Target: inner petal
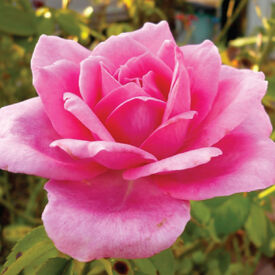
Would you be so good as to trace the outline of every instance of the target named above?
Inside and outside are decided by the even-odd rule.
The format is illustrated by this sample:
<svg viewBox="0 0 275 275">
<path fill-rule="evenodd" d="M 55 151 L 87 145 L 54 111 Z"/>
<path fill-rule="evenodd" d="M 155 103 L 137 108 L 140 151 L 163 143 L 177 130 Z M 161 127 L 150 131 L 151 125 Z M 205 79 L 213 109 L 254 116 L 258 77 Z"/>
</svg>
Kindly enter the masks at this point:
<svg viewBox="0 0 275 275">
<path fill-rule="evenodd" d="M 150 135 L 150 133 L 160 125 L 162 118 L 165 106 L 165 102 L 150 97 L 140 96 L 128 100 L 123 103 L 116 108 L 109 116 L 106 121 L 106 126 L 116 141 L 133 145 L 138 146 Z"/>
</svg>

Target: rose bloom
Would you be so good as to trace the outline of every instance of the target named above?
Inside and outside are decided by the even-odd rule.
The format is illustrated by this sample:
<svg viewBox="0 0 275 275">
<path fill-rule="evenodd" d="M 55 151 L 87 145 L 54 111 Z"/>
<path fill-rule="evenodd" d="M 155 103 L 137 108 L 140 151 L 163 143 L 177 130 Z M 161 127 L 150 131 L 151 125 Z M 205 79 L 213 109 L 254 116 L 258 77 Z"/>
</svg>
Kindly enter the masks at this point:
<svg viewBox="0 0 275 275">
<path fill-rule="evenodd" d="M 41 36 L 34 51 L 31 64 L 33 75 L 33 83 L 40 96 L 0 109 L 0 167 L 11 172 L 31 174 L 51 179 L 45 186 L 49 201 L 42 216 L 46 232 L 59 250 L 81 261 L 105 257 L 136 258 L 148 257 L 171 246 L 183 230 L 190 217 L 189 200 L 200 200 L 265 188 L 273 184 L 275 177 L 275 145 L 269 138 L 271 131 L 271 123 L 260 101 L 268 88 L 263 73 L 241 70 L 222 65 L 218 50 L 209 40 L 197 45 L 177 46 L 166 22 L 155 24 L 147 23 L 140 30 L 111 37 L 91 51 L 84 48 L 75 42 L 52 36 Z"/>
</svg>

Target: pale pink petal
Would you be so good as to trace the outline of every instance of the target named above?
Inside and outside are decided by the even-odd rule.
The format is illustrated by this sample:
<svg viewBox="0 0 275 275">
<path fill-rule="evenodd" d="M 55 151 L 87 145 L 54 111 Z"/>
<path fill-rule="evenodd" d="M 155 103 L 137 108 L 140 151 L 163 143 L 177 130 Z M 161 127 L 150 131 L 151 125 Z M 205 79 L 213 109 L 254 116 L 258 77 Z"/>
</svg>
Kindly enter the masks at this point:
<svg viewBox="0 0 275 275">
<path fill-rule="evenodd" d="M 202 121 L 211 109 L 212 105 L 217 93 L 218 89 L 219 76 L 220 72 L 221 64 L 221 59 L 217 47 L 210 41 L 205 41 L 198 45 L 191 45 L 180 47 L 183 53 L 184 59 L 184 64 L 188 71 L 190 76 L 191 86 L 191 110 L 195 110 L 199 112 L 196 120 L 197 125 L 201 120 Z"/>
<path fill-rule="evenodd" d="M 116 68 L 125 63 L 131 58 L 137 56 L 141 55 L 146 52 L 146 48 L 141 44 L 128 36 L 118 36 L 112 36 L 105 41 L 98 44 L 92 52 L 92 56 L 102 56 L 109 60 L 113 67 L 111 70 L 111 74 L 114 74 Z"/>
<path fill-rule="evenodd" d="M 106 121 L 106 126 L 116 141 L 133 145 L 138 146 L 160 125 L 165 105 L 163 101 L 148 97 L 136 97 L 126 101 L 117 107 L 109 116 Z"/>
<path fill-rule="evenodd" d="M 141 88 L 134 83 L 132 82 L 122 86 L 121 87 L 114 90 L 103 98 L 98 102 L 94 109 L 94 111 L 99 118 L 103 121 L 105 121 L 108 116 L 114 109 L 127 100 L 138 96 L 148 96 L 148 94 Z"/>
<path fill-rule="evenodd" d="M 37 43 L 32 56 L 31 64 L 32 70 L 50 65 L 51 65 L 57 61 L 62 60 L 67 60 L 72 62 L 78 64 L 84 59 L 91 55 L 91 51 L 88 50 L 76 42 L 72 40 L 64 39 L 54 36 L 41 35 Z"/>
<path fill-rule="evenodd" d="M 74 160 L 61 150 L 57 148 L 50 148 L 49 145 L 55 140 L 61 138 L 53 128 L 43 109 L 43 106 L 39 98 L 33 98 L 22 102 L 5 107 L 0 109 L 0 153 L 2 157 L 0 159 L 0 168 L 15 173 L 23 173 L 61 180 L 80 180 L 89 179 L 103 172 L 106 169 L 92 161 Z"/>
<path fill-rule="evenodd" d="M 112 90 L 121 86 L 106 70 L 103 66 L 111 67 L 108 60 L 106 58 L 99 56 L 93 56 L 81 62 L 79 82 L 80 91 L 81 95 L 87 104 L 92 108 L 100 99 L 102 97 L 109 92 L 113 91 Z"/>
<path fill-rule="evenodd" d="M 274 171 L 275 163 L 275 143 L 268 138 L 272 129 L 270 120 L 262 105 L 259 102 L 258 106 L 254 106 L 254 108 L 250 108 L 250 114 L 245 121 L 215 145 L 223 151 L 223 155 L 202 166 L 187 170 L 174 175 L 169 175 L 169 177 L 162 177 L 156 178 L 156 182 L 167 192 L 171 195 L 176 198 L 192 200 L 199 200 L 211 198 L 217 196 L 224 196 L 239 192 L 247 192 L 268 187 L 274 183 L 275 179 Z"/>
<path fill-rule="evenodd" d="M 160 126 L 144 141 L 140 147 L 146 151 L 150 152 L 155 156 L 160 159 L 165 158 L 174 154 L 181 148 L 184 143 L 184 139 L 191 119 L 192 119 L 197 112 L 189 111 L 176 116 L 168 120 Z"/>
<path fill-rule="evenodd" d="M 155 54 L 158 52 L 162 45 L 164 40 L 169 40 L 175 44 L 176 45 L 175 41 L 169 27 L 168 23 L 165 21 L 161 21 L 161 22 L 157 24 L 149 23 L 145 23 L 143 27 L 140 29 L 136 31 L 128 33 L 124 33 L 119 36 L 125 36 L 130 37 L 134 39 L 145 46 L 151 53 Z"/>
<path fill-rule="evenodd" d="M 113 141 L 114 139 L 99 119 L 89 107 L 81 98 L 74 94 L 70 93 L 65 93 L 64 96 L 64 109 L 68 111 L 72 114 L 84 125 L 90 130 L 93 135 L 94 138 L 97 139 L 108 141 Z"/>
<path fill-rule="evenodd" d="M 146 165 L 126 170 L 123 174 L 124 179 L 130 180 L 134 180 L 143 177 L 145 177 L 156 174 L 160 174 L 172 173 L 192 168 L 208 162 L 210 161 L 212 157 L 216 157 L 222 154 L 222 152 L 219 148 L 212 147 L 202 148 L 175 155 Z"/>
<path fill-rule="evenodd" d="M 47 183 L 45 187 L 48 192 L 49 202 L 44 211 L 42 217 L 46 231 L 49 236 L 60 251 L 80 261 L 89 261 L 96 259 L 109 257 L 122 258 L 142 258 L 149 257 L 171 246 L 182 232 L 186 224 L 190 218 L 188 202 L 174 199 L 161 192 L 156 185 L 147 180 L 141 180 L 133 182 L 129 182 L 122 180 L 120 173 L 109 172 L 84 184 L 80 182 L 71 182 L 51 181 Z"/>
<path fill-rule="evenodd" d="M 172 71 L 174 71 L 175 63 L 175 48 L 177 47 L 174 41 L 168 40 L 164 40 L 164 41 L 161 46 L 157 53 L 157 55 L 160 59 L 164 61 L 166 65 L 168 65 Z"/>
<path fill-rule="evenodd" d="M 118 74 L 118 78 L 121 84 L 126 84 L 130 80 L 136 78 L 141 78 L 150 71 L 155 72 L 158 77 L 159 81 L 161 81 L 166 90 L 169 90 L 170 85 L 172 78 L 172 72 L 170 68 L 161 60 L 151 54 L 152 53 L 147 52 L 142 55 L 129 59 L 125 64 L 120 67 Z"/>
<path fill-rule="evenodd" d="M 266 91 L 267 83 L 262 78 L 262 74 L 257 73 L 246 70 L 241 70 L 226 66 L 222 66 L 220 77 L 219 90 L 215 101 L 211 110 L 205 120 L 197 129 L 192 131 L 188 137 L 189 141 L 186 145 L 185 149 L 190 147 L 195 148 L 206 146 L 211 146 L 216 143 L 228 133 L 229 133 L 241 123 L 247 116 L 251 116 L 251 109 L 255 109 L 260 113 L 265 113 L 260 110 L 260 102 Z"/>
<path fill-rule="evenodd" d="M 156 179 L 156 181 L 163 189 L 175 198 L 193 200 L 200 200 L 242 192 L 247 192 L 268 187 L 275 182 L 274 168 L 275 166 L 275 144 L 267 138 L 259 140 L 254 139 L 249 136 L 239 136 L 229 135 L 222 140 L 217 146 L 223 150 L 223 155 L 213 160 L 209 163 L 193 169 L 187 170 L 176 175 L 168 176 Z"/>
<path fill-rule="evenodd" d="M 137 166 L 143 164 L 158 160 L 154 156 L 147 152 L 137 147 L 126 144 L 114 142 L 98 141 L 88 141 L 68 139 L 62 139 L 60 140 L 56 140 L 50 145 L 54 147 L 58 146 L 65 151 L 70 155 L 77 158 L 86 159 L 92 159 L 102 165 L 108 168 L 113 169 L 124 169 Z"/>
<path fill-rule="evenodd" d="M 172 81 L 169 94 L 168 95 L 168 99 L 166 107 L 163 118 L 163 122 L 174 116 L 190 110 L 190 104 L 191 100 L 190 95 L 191 91 L 190 90 L 190 85 L 189 76 L 183 64 L 183 58 L 182 54 L 178 48 L 175 51 L 176 63 Z"/>
<path fill-rule="evenodd" d="M 162 78 L 152 71 L 150 71 L 142 77 L 142 87 L 146 92 L 147 93 L 153 97 L 154 97 L 161 100 L 165 100 L 164 94 L 165 95 L 167 95 L 169 90 L 169 88 L 167 84 L 166 87 L 163 87 L 162 84 Z"/>
<path fill-rule="evenodd" d="M 64 109 L 64 104 L 63 97 L 64 93 L 69 92 L 79 95 L 78 78 L 79 80 L 79 66 L 69 61 L 61 60 L 49 66 L 38 68 L 33 72 L 33 83 L 44 105 L 45 110 L 54 128 L 62 137 L 67 138 L 92 139 L 92 136 L 86 127 L 85 127 L 72 115 Z"/>
</svg>

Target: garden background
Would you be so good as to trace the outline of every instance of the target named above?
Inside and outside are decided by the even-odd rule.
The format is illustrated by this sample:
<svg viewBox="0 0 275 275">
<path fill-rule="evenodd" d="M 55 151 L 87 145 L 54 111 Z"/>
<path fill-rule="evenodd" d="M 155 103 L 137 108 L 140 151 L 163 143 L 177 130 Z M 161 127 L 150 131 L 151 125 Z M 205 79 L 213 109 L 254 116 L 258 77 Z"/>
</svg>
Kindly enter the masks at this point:
<svg viewBox="0 0 275 275">
<path fill-rule="evenodd" d="M 262 101 L 275 127 L 275 2 L 266 0 L 193 1 L 171 0 L 126 0 L 56 1 L 0 0 L 0 107 L 35 96 L 30 68 L 30 60 L 35 44 L 41 34 L 55 35 L 75 40 L 90 49 L 110 36 L 139 28 L 146 22 L 157 22 L 167 20 L 179 45 L 202 42 L 206 38 L 213 40 L 219 48 L 223 63 L 240 68 L 246 68 L 264 72 L 269 83 L 268 92 Z M 151 258 L 135 260 L 111 259 L 96 260 L 89 263 L 80 263 L 58 252 L 48 240 L 42 226 L 28 234 L 34 228 L 42 224 L 40 217 L 47 202 L 46 193 L 43 189 L 46 179 L 0 171 L 0 266 L 1 274 L 87 274 L 91 275 L 102 274 L 157 274 L 161 275 L 184 274 L 203 274 L 212 275 L 248 274 L 271 275 L 275 273 L 275 186 L 259 192 L 244 193 L 197 202 L 192 202 L 192 217 L 183 234 L 171 248 Z M 41 241 L 49 242 L 47 251 L 40 249 Z M 13 245 L 20 240 L 11 254 Z M 275 131 L 271 136 L 275 141 Z"/>
</svg>

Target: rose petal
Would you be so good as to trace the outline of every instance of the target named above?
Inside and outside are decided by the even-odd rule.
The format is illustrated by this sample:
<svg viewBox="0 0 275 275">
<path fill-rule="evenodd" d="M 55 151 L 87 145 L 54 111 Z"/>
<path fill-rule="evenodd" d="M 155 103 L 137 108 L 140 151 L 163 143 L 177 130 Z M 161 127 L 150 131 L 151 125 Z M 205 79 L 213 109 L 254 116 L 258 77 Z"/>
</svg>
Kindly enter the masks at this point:
<svg viewBox="0 0 275 275">
<path fill-rule="evenodd" d="M 69 156 L 59 149 L 49 147 L 50 143 L 57 139 L 61 138 L 55 131 L 45 113 L 40 99 L 37 97 L 18 103 L 0 109 L 0 153 L 2 157 L 0 160 L 0 168 L 15 173 L 23 173 L 61 180 L 81 180 L 94 177 L 106 170 L 96 163 L 91 161 L 89 162 L 81 160 L 72 160 Z"/>
<path fill-rule="evenodd" d="M 191 95 L 191 110 L 198 110 L 198 115 L 196 119 L 196 124 L 203 120 L 208 113 L 211 109 L 212 105 L 217 93 L 218 89 L 219 76 L 221 65 L 221 59 L 217 48 L 212 42 L 207 40 L 202 43 L 198 45 L 190 45 L 181 47 L 181 51 L 183 52 L 184 60 L 184 65 L 188 70 L 190 77 L 192 94 Z"/>
<path fill-rule="evenodd" d="M 153 98 L 147 97 L 136 97 L 126 101 L 117 107 L 109 116 L 106 121 L 106 126 L 109 130 L 116 141 L 133 145 L 138 146 L 143 142 L 156 127 L 158 127 L 161 121 L 163 113 L 165 106 L 164 102 Z"/>
<path fill-rule="evenodd" d="M 70 92 L 79 95 L 78 78 L 79 80 L 79 67 L 70 61 L 61 60 L 49 66 L 38 68 L 33 72 L 33 84 L 41 99 L 44 105 L 45 110 L 52 123 L 54 128 L 61 136 L 65 138 L 88 139 L 93 139 L 87 128 L 82 125 L 76 118 L 66 111 L 64 109 L 63 96 L 65 92 Z"/>
<path fill-rule="evenodd" d="M 148 52 L 147 52 L 142 55 L 129 59 L 125 64 L 121 66 L 119 70 L 118 77 L 120 83 L 125 84 L 130 80 L 136 78 L 141 78 L 150 71 L 155 72 L 162 84 L 165 90 L 169 90 L 170 85 L 172 78 L 172 72 L 168 66 L 162 61 L 158 59 Z"/>
<path fill-rule="evenodd" d="M 78 182 L 65 182 L 51 181 L 46 184 L 49 202 L 44 211 L 42 217 L 47 233 L 59 250 L 80 261 L 89 261 L 96 259 L 108 257 L 125 258 L 140 258 L 149 257 L 171 246 L 183 230 L 190 217 L 189 212 L 189 203 L 184 201 L 176 200 L 160 192 L 156 186 L 149 181 L 141 180 L 134 182 L 123 181 L 120 174 L 109 172 L 85 184 Z"/>
<path fill-rule="evenodd" d="M 159 126 L 142 144 L 140 147 L 146 151 L 151 153 L 160 159 L 168 157 L 176 153 L 182 146 L 184 142 L 184 138 L 189 125 L 190 121 L 194 116 L 194 115 L 198 113 L 194 111 L 191 111 L 175 116 Z"/>
<path fill-rule="evenodd" d="M 142 78 L 142 87 L 146 92 L 147 93 L 153 97 L 161 100 L 165 100 L 164 96 L 162 95 L 167 95 L 169 91 L 165 90 L 169 87 L 163 87 L 162 83 L 163 81 L 157 74 L 152 71 L 147 72 Z"/>
<path fill-rule="evenodd" d="M 102 123 L 94 113 L 89 107 L 81 98 L 74 94 L 70 93 L 65 93 L 64 96 L 64 108 L 72 114 L 84 125 L 92 132 L 95 139 L 98 139 L 108 141 L 113 141 L 114 139 Z"/>
<path fill-rule="evenodd" d="M 156 181 L 166 191 L 171 195 L 176 198 L 192 200 L 199 200 L 211 198 L 217 196 L 225 196 L 240 192 L 247 192 L 268 187 L 274 183 L 275 179 L 273 171 L 275 163 L 275 144 L 269 138 L 272 128 L 270 120 L 263 107 L 259 102 L 259 107 L 250 108 L 251 113 L 247 117 L 239 126 L 215 145 L 223 151 L 223 155 L 204 165 L 172 175 L 168 177 L 157 178 Z"/>
<path fill-rule="evenodd" d="M 169 66 L 172 71 L 174 71 L 175 65 L 175 48 L 178 46 L 176 46 L 174 41 L 168 40 L 164 40 L 164 41 L 161 46 L 157 53 L 157 55 L 160 59 L 164 61 L 165 64 Z"/>
<path fill-rule="evenodd" d="M 155 54 L 158 52 L 162 45 L 164 40 L 169 40 L 175 44 L 176 45 L 175 41 L 169 27 L 168 23 L 166 21 L 162 21 L 157 24 L 149 23 L 145 23 L 143 27 L 140 29 L 136 31 L 128 33 L 121 34 L 120 36 L 124 37 L 125 36 L 130 37 L 142 44 L 147 49 L 152 53 Z"/>
<path fill-rule="evenodd" d="M 108 116 L 114 109 L 127 100 L 138 96 L 148 96 L 148 94 L 141 88 L 134 83 L 131 82 L 114 90 L 107 95 L 100 101 L 98 103 L 95 107 L 94 110 L 98 117 L 103 121 L 105 121 Z"/>
<path fill-rule="evenodd" d="M 79 80 L 80 91 L 82 96 L 85 101 L 90 107 L 94 107 L 94 106 L 100 99 L 100 98 L 104 96 L 113 90 L 121 86 L 106 70 L 104 67 L 108 64 L 109 67 L 111 67 L 105 57 L 97 56 L 92 56 L 81 63 L 80 75 Z"/>
<path fill-rule="evenodd" d="M 198 148 L 204 146 L 211 146 L 219 141 L 228 133 L 229 133 L 241 123 L 247 116 L 251 115 L 251 108 L 256 109 L 261 113 L 260 106 L 260 102 L 266 91 L 267 86 L 267 82 L 264 81 L 261 74 L 252 72 L 247 70 L 241 70 L 226 66 L 222 66 L 220 77 L 219 91 L 212 108 L 205 120 L 198 128 L 195 132 L 194 129 L 187 138 L 189 140 L 187 148 Z"/>
<path fill-rule="evenodd" d="M 136 168 L 132 168 L 127 170 L 123 173 L 123 178 L 129 180 L 134 180 L 139 178 L 161 173 L 170 173 L 179 171 L 195 167 L 208 162 L 214 157 L 221 155 L 223 153 L 220 149 L 213 147 L 207 148 L 202 148 L 175 155 L 171 157 L 157 161 L 157 162 L 152 163 L 142 166 Z"/>
<path fill-rule="evenodd" d="M 202 200 L 212 198 L 218 196 L 225 196 L 241 192 L 247 192 L 268 187 L 274 183 L 275 179 L 274 173 L 275 159 L 275 143 L 268 139 L 262 140 L 254 140 L 249 137 L 235 136 L 229 135 L 222 140 L 217 146 L 223 150 L 223 155 L 207 164 L 182 172 L 175 176 L 160 177 L 156 180 L 163 189 L 175 198 L 193 200 Z"/>
<path fill-rule="evenodd" d="M 31 63 L 31 67 L 33 71 L 39 68 L 51 65 L 57 61 L 62 60 L 66 60 L 78 64 L 84 59 L 91 55 L 91 51 L 88 50 L 76 42 L 72 40 L 64 39 L 54 36 L 41 35 L 37 43 L 33 53 Z"/>
<path fill-rule="evenodd" d="M 119 68 L 119 66 L 127 62 L 130 58 L 141 55 L 146 52 L 146 48 L 141 44 L 128 36 L 128 35 L 124 36 L 118 35 L 120 36 L 112 36 L 105 41 L 97 45 L 92 52 L 92 56 L 102 56 L 106 58 L 113 65 L 113 69 L 110 70 L 111 74 L 114 74 L 116 68 Z"/>
<path fill-rule="evenodd" d="M 60 140 L 56 140 L 50 145 L 54 147 L 57 146 L 69 153 L 69 154 L 78 158 L 90 158 L 102 165 L 108 168 L 113 169 L 125 169 L 158 160 L 154 156 L 147 152 L 139 148 L 126 144 L 118 143 L 114 142 L 98 141 L 94 141 L 92 142 L 79 140 L 65 139 Z"/>
<path fill-rule="evenodd" d="M 188 74 L 183 64 L 183 58 L 182 54 L 179 49 L 176 48 L 175 53 L 176 63 L 174 72 L 169 94 L 168 95 L 168 99 L 166 107 L 163 118 L 163 122 L 174 116 L 190 110 L 190 100 L 191 102 L 190 93 L 191 93 L 190 88 L 190 83 Z"/>
</svg>

